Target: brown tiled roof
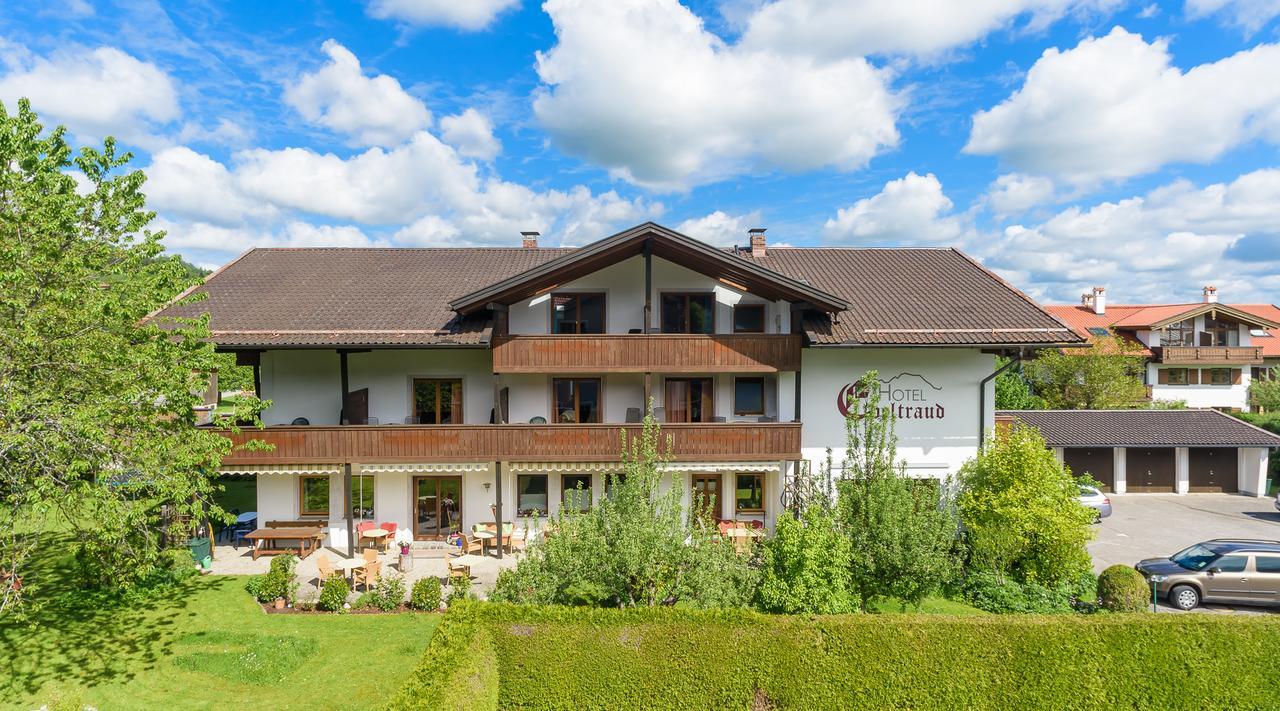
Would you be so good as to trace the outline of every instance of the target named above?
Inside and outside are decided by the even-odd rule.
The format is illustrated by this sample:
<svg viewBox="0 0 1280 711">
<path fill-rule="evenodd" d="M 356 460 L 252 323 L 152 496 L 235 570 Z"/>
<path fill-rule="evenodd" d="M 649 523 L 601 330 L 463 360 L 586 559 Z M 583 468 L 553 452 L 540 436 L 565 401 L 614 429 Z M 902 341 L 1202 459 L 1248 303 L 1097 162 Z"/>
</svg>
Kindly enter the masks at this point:
<svg viewBox="0 0 1280 711">
<path fill-rule="evenodd" d="M 566 249 L 481 248 L 412 249 L 408 248 L 302 248 L 294 249 L 253 249 L 212 275 L 195 292 L 208 294 L 208 299 L 163 309 L 157 317 L 193 317 L 209 311 L 213 340 L 221 346 L 308 347 L 374 345 L 392 346 L 471 345 L 487 342 L 490 325 L 484 316 L 460 319 L 447 306 L 449 301 L 480 286 L 515 274 L 571 251 Z"/>
<path fill-rule="evenodd" d="M 809 316 L 804 327 L 814 344 L 911 345 L 1032 345 L 1083 342 L 1082 338 L 1019 291 L 959 251 L 951 249 L 918 249 L 776 248 L 753 260 L 775 271 L 803 280 L 848 300 L 855 307 L 839 315 L 836 322 L 825 316 Z"/>
<path fill-rule="evenodd" d="M 1118 447 L 1141 446 L 1235 446 L 1280 447 L 1280 437 L 1226 414 L 1210 409 L 1186 409 L 1182 410 L 1076 410 L 998 411 L 997 417 L 1011 417 L 1038 428 L 1049 446 L 1109 446 Z"/>
</svg>

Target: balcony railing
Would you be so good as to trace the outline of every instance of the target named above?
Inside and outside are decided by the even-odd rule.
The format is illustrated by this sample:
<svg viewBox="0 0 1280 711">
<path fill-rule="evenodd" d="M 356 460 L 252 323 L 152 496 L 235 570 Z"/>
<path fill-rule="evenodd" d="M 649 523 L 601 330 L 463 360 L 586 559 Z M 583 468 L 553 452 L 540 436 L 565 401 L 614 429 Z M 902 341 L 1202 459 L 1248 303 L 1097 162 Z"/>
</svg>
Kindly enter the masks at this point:
<svg viewBox="0 0 1280 711">
<path fill-rule="evenodd" d="M 1262 347 L 1258 346 L 1166 346 L 1154 349 L 1161 363 L 1168 364 L 1230 364 L 1255 365 L 1263 363 Z"/>
<path fill-rule="evenodd" d="M 621 440 L 619 430 L 625 430 L 629 442 L 639 434 L 641 424 L 595 424 L 567 425 L 507 424 L 481 425 L 270 426 L 263 429 L 245 429 L 238 433 L 222 431 L 236 446 L 222 461 L 227 465 L 246 465 L 357 462 L 361 463 L 495 461 L 548 462 L 617 461 L 620 457 Z M 800 459 L 801 423 L 781 423 L 685 423 L 661 425 L 663 438 L 671 437 L 663 449 L 673 461 L 767 461 Z M 269 451 L 256 451 L 239 446 L 255 439 L 274 446 Z"/>
<path fill-rule="evenodd" d="M 725 334 L 703 335 L 669 334 L 601 334 L 597 335 L 522 335 L 493 337 L 493 371 L 499 373 L 661 372 L 668 373 L 721 372 L 770 372 L 799 370 L 801 357 L 800 335 L 782 334 Z"/>
</svg>

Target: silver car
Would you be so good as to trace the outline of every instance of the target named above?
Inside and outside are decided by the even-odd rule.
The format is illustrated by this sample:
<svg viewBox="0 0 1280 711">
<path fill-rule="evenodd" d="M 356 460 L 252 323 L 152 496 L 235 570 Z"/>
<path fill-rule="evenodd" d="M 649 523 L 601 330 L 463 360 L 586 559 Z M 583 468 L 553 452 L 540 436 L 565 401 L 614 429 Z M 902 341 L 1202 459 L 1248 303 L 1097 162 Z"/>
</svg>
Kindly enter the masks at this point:
<svg viewBox="0 0 1280 711">
<path fill-rule="evenodd" d="M 1081 504 L 1096 511 L 1098 521 L 1111 515 L 1112 511 L 1111 501 L 1107 495 L 1097 488 L 1089 485 L 1080 485 L 1080 495 L 1078 499 Z"/>
</svg>

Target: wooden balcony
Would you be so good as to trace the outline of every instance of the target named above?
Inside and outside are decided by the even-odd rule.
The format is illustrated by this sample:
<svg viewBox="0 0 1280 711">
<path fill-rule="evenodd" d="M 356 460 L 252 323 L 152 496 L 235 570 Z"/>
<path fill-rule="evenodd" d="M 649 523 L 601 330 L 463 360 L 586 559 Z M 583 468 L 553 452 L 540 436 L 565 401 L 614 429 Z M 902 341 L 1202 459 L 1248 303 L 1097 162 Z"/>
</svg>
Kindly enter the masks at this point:
<svg viewBox="0 0 1280 711">
<path fill-rule="evenodd" d="M 1159 361 L 1166 364 L 1205 365 L 1213 364 L 1228 365 L 1261 365 L 1263 361 L 1262 347 L 1258 346 L 1167 346 L 1154 349 Z"/>
<path fill-rule="evenodd" d="M 602 334 L 598 335 L 532 335 L 496 336 L 493 340 L 493 371 L 499 373 L 570 373 L 633 372 L 690 373 L 725 372 L 770 372 L 799 370 L 801 357 L 801 336 L 788 334 L 726 334 L 704 335 L 669 334 Z"/>
<path fill-rule="evenodd" d="M 299 464 L 304 463 L 475 462 L 492 461 L 549 462 L 618 461 L 621 444 L 619 430 L 625 430 L 629 441 L 639 434 L 640 424 L 539 425 L 531 424 L 502 425 L 473 425 L 271 426 L 260 430 L 246 429 L 238 433 L 222 432 L 237 446 L 222 462 L 227 465 Z M 801 459 L 801 423 L 730 423 L 666 424 L 661 427 L 664 438 L 670 437 L 669 457 L 676 461 L 768 461 Z M 274 446 L 270 451 L 253 451 L 238 446 L 255 439 Z"/>
</svg>

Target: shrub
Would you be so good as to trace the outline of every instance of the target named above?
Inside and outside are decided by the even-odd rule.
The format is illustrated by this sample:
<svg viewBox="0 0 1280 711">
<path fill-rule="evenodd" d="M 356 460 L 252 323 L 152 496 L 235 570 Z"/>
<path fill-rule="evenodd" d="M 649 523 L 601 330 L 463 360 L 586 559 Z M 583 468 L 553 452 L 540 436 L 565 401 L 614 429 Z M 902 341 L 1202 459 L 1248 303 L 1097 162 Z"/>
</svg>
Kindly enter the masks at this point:
<svg viewBox="0 0 1280 711">
<path fill-rule="evenodd" d="M 424 577 L 414 583 L 410 596 L 409 604 L 414 609 L 428 611 L 438 611 L 442 601 L 442 585 L 437 577 Z"/>
<path fill-rule="evenodd" d="M 1141 573 L 1129 566 L 1117 564 L 1109 567 L 1102 572 L 1097 581 L 1097 601 L 1105 609 L 1115 612 L 1143 612 L 1150 601 L 1150 589 Z"/>
<path fill-rule="evenodd" d="M 327 580 L 322 587 L 317 605 L 319 609 L 334 612 L 340 612 L 344 610 L 344 605 L 349 594 L 350 590 L 346 580 L 340 576 L 334 576 Z"/>
<path fill-rule="evenodd" d="M 397 609 L 405 600 L 406 586 L 403 575 L 388 574 L 380 577 L 374 589 L 368 593 L 369 598 L 369 604 L 383 611 L 391 611 Z"/>
<path fill-rule="evenodd" d="M 246 584 L 246 590 L 260 602 L 270 602 L 282 597 L 289 603 L 295 601 L 298 585 L 294 573 L 298 559 L 294 556 L 285 554 L 274 557 L 271 562 L 269 571 L 262 575 L 253 577 Z"/>
<path fill-rule="evenodd" d="M 765 541 L 762 550 L 762 578 L 757 593 L 757 603 L 761 610 L 779 613 L 831 614 L 852 611 L 855 606 L 850 591 L 850 542 L 837 528 L 832 514 L 819 504 L 811 504 L 799 520 L 788 512 L 778 517 L 773 537 Z"/>
<path fill-rule="evenodd" d="M 463 576 L 456 576 L 450 579 L 450 593 L 448 597 L 448 603 L 451 608 L 456 602 L 472 599 L 470 589 L 472 584 L 470 578 Z"/>
<path fill-rule="evenodd" d="M 974 572 L 966 578 L 963 592 L 966 601 L 975 607 L 992 613 L 1035 613 L 1044 614 L 1073 612 L 1072 595 L 1068 587 L 1062 585 L 1049 587 L 1033 582 L 1024 583 L 989 572 Z"/>
</svg>

